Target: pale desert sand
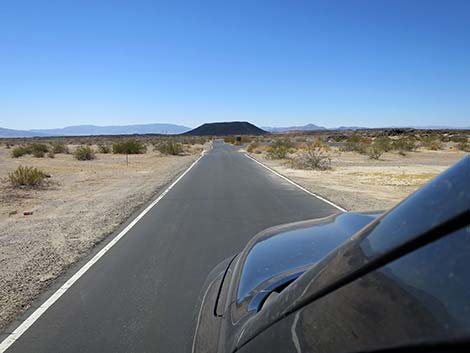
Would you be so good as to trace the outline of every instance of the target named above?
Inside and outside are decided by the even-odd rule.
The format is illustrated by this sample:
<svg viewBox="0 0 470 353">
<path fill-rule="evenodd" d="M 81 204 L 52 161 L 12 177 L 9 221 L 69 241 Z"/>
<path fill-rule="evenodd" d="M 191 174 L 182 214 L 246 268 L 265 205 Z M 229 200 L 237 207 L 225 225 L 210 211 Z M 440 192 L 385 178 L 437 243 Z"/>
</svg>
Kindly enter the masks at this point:
<svg viewBox="0 0 470 353">
<path fill-rule="evenodd" d="M 411 152 L 404 156 L 394 153 L 385 153 L 380 160 L 371 160 L 366 156 L 351 152 L 343 152 L 333 151 L 332 169 L 323 171 L 292 169 L 288 161 L 267 159 L 264 154 L 250 154 L 256 159 L 296 182 L 307 189 L 325 198 L 350 211 L 388 210 L 427 182 L 464 157 L 466 153 L 457 151 L 423 151 Z"/>
<path fill-rule="evenodd" d="M 124 155 L 97 154 L 97 159 L 92 161 L 76 161 L 71 155 L 57 154 L 54 159 L 25 156 L 16 159 L 10 158 L 10 151 L 2 146 L 0 150 L 0 229 L 0 330 L 6 326 L 14 317 L 28 308 L 34 298 L 71 265 L 87 253 L 99 242 L 112 232 L 136 210 L 152 198 L 161 189 L 185 169 L 199 156 L 202 146 L 193 146 L 191 154 L 183 156 L 163 156 L 156 152 L 150 151 L 142 155 L 130 155 L 128 167 Z M 13 170 L 20 165 L 38 167 L 51 175 L 49 186 L 36 190 L 16 190 L 10 187 L 6 180 L 7 173 Z M 32 215 L 24 216 L 23 211 L 33 211 Z"/>
</svg>

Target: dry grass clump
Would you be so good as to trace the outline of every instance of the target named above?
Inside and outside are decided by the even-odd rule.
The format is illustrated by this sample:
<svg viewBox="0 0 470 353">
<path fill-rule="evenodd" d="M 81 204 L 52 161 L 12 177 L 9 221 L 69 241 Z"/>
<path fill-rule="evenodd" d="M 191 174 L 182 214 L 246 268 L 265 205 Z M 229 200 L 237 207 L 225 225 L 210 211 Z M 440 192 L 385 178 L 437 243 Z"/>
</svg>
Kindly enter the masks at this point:
<svg viewBox="0 0 470 353">
<path fill-rule="evenodd" d="M 146 153 L 147 149 L 146 145 L 143 143 L 137 140 L 133 139 L 124 141 L 116 142 L 115 142 L 112 147 L 114 155 L 115 154 L 142 154 Z"/>
<path fill-rule="evenodd" d="M 35 167 L 27 167 L 19 166 L 15 171 L 8 173 L 8 179 L 11 185 L 16 188 L 21 187 L 38 187 L 43 185 L 45 180 L 49 176 L 41 170 Z"/>
<path fill-rule="evenodd" d="M 96 158 L 96 157 L 93 150 L 90 146 L 80 146 L 76 148 L 73 154 L 76 159 L 81 161 L 92 160 Z"/>
</svg>

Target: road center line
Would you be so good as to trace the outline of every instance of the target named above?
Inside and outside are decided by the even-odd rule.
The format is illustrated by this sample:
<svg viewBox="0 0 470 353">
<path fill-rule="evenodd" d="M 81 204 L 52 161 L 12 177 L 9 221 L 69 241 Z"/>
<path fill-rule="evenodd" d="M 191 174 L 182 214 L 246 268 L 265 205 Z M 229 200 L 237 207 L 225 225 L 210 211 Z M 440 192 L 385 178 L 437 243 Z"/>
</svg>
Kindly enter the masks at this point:
<svg viewBox="0 0 470 353">
<path fill-rule="evenodd" d="M 205 151 L 203 151 L 198 159 L 191 164 L 179 177 L 175 180 L 147 207 L 133 220 L 115 237 L 92 258 L 85 264 L 68 280 L 58 289 L 38 308 L 27 318 L 11 333 L 0 343 L 0 353 L 3 353 L 30 328 L 35 321 L 37 320 L 82 276 L 123 237 L 128 233 L 130 229 L 152 209 L 205 155 Z"/>
<path fill-rule="evenodd" d="M 244 156 L 252 160 L 264 168 L 268 170 L 281 178 L 295 186 L 306 193 L 317 198 L 334 207 L 343 212 L 347 212 L 347 210 L 336 204 L 326 199 L 321 196 L 314 193 L 306 189 L 292 180 L 281 174 L 264 164 L 247 154 Z"/>
</svg>

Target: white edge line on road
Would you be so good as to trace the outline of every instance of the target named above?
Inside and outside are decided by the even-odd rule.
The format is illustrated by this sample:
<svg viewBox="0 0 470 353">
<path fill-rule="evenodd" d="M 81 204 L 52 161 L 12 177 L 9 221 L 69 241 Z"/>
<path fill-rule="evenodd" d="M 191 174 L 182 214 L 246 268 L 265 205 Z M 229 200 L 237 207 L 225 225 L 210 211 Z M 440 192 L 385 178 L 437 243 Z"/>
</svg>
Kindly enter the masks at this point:
<svg viewBox="0 0 470 353">
<path fill-rule="evenodd" d="M 0 353 L 4 352 L 29 329 L 33 323 L 41 317 L 44 313 L 50 307 L 84 274 L 122 238 L 123 238 L 130 229 L 142 218 L 168 193 L 205 155 L 205 151 L 203 151 L 199 157 L 175 180 L 147 207 L 133 220 L 115 237 L 69 279 L 58 289 L 38 308 L 27 318 L 11 333 L 0 343 Z"/>
<path fill-rule="evenodd" d="M 290 183 L 306 193 L 319 199 L 334 207 L 343 212 L 347 212 L 347 210 L 336 204 L 306 189 L 292 180 L 274 170 L 263 163 L 259 161 L 247 154 L 245 154 L 246 157 L 252 160 L 257 163 L 261 166 L 270 171 L 276 175 Z"/>
</svg>

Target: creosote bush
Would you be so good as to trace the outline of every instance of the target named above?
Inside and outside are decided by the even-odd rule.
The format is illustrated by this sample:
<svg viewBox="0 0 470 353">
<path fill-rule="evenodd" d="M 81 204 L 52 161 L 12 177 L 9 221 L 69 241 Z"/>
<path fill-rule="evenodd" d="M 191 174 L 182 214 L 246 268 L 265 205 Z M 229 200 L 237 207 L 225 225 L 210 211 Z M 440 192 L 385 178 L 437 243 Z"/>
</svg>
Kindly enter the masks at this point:
<svg viewBox="0 0 470 353">
<path fill-rule="evenodd" d="M 378 137 L 372 142 L 372 146 L 373 145 L 380 148 L 384 152 L 388 152 L 392 150 L 392 141 L 389 137 L 383 136 L 379 137 Z"/>
<path fill-rule="evenodd" d="M 451 137 L 450 138 L 451 141 L 455 143 L 464 143 L 468 142 L 468 139 L 466 135 L 462 134 L 457 134 L 459 135 L 454 135 Z"/>
<path fill-rule="evenodd" d="M 367 154 L 370 159 L 372 159 L 379 160 L 383 153 L 385 152 L 383 146 L 374 143 L 368 147 L 367 150 Z"/>
<path fill-rule="evenodd" d="M 89 146 L 80 146 L 78 147 L 77 147 L 73 154 L 76 159 L 81 161 L 92 160 L 96 158 L 93 149 Z"/>
<path fill-rule="evenodd" d="M 109 145 L 101 144 L 99 145 L 98 146 L 98 153 L 106 154 L 111 152 L 111 147 Z"/>
<path fill-rule="evenodd" d="M 13 187 L 36 187 L 44 185 L 44 181 L 48 176 L 44 172 L 37 168 L 33 167 L 27 167 L 19 166 L 16 170 L 8 174 L 8 179 Z"/>
<path fill-rule="evenodd" d="M 146 145 L 136 140 L 126 140 L 128 141 L 123 141 L 114 143 L 112 149 L 113 147 L 113 153 L 116 154 L 141 154 L 146 153 L 147 148 Z"/>
<path fill-rule="evenodd" d="M 258 144 L 254 142 L 250 144 L 247 147 L 247 152 L 252 153 L 253 153 L 258 146 Z"/>
<path fill-rule="evenodd" d="M 465 152 L 470 152 L 470 144 L 467 142 L 460 142 L 457 146 L 458 149 Z"/>
<path fill-rule="evenodd" d="M 174 141 L 169 140 L 156 144 L 155 146 L 155 150 L 165 155 L 179 155 L 183 153 L 183 149 L 182 144 L 178 143 Z"/>
<path fill-rule="evenodd" d="M 223 139 L 225 143 L 236 144 L 237 144 L 238 140 L 237 142 L 237 137 L 235 136 L 229 135 L 231 136 L 225 136 Z"/>
<path fill-rule="evenodd" d="M 29 154 L 29 152 L 26 146 L 17 146 L 12 149 L 11 154 L 13 158 L 18 158 L 24 155 Z"/>
<path fill-rule="evenodd" d="M 60 144 L 54 144 L 52 145 L 52 149 L 51 151 L 55 154 L 67 154 L 69 153 L 69 149 L 67 145 L 59 143 Z"/>
<path fill-rule="evenodd" d="M 284 139 L 279 139 L 274 142 L 268 149 L 267 156 L 272 159 L 282 159 L 286 158 L 288 153 L 291 148 L 293 148 L 293 143 L 287 138 L 282 138 Z"/>
<path fill-rule="evenodd" d="M 359 134 L 353 134 L 346 140 L 345 144 L 341 147 L 340 151 L 345 151 L 356 152 L 361 154 L 365 154 L 367 150 L 365 141 L 364 140 Z"/>
<path fill-rule="evenodd" d="M 437 135 L 432 134 L 430 135 L 426 135 L 421 137 L 421 145 L 425 148 L 431 150 L 439 150 L 443 148 L 443 146 L 442 142 Z"/>
<path fill-rule="evenodd" d="M 417 146 L 416 144 L 416 140 L 414 137 L 408 136 L 410 137 L 403 137 L 393 141 L 392 146 L 393 150 L 397 151 L 401 155 L 406 155 L 406 152 L 410 152 L 416 150 Z"/>
<path fill-rule="evenodd" d="M 300 151 L 294 159 L 292 163 L 294 167 L 302 169 L 321 170 L 331 169 L 331 157 L 330 150 L 329 146 L 325 145 L 318 139 L 314 142 L 306 143 L 305 147 Z"/>
<path fill-rule="evenodd" d="M 44 157 L 44 156 L 49 150 L 48 146 L 45 144 L 35 143 L 34 143 L 26 145 L 18 146 L 13 149 L 11 153 L 13 158 L 17 158 L 27 154 L 30 154 L 34 156 L 39 158 Z"/>
</svg>

